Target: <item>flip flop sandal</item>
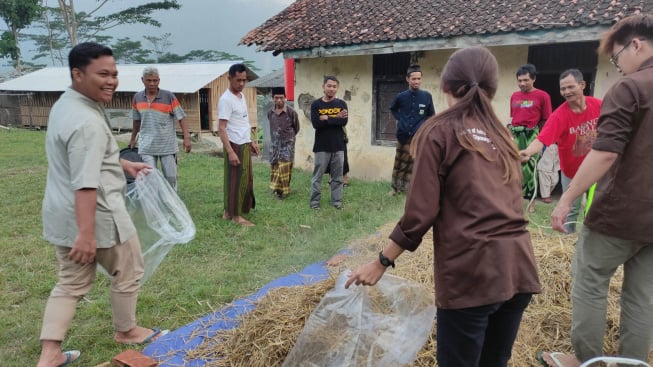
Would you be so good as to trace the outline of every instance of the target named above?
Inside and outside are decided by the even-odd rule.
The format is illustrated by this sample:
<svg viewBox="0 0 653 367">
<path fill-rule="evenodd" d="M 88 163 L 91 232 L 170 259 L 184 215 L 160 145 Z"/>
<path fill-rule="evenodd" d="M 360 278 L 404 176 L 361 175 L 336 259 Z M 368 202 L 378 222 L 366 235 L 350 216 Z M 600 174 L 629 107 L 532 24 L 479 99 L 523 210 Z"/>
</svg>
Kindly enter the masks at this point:
<svg viewBox="0 0 653 367">
<path fill-rule="evenodd" d="M 65 367 L 76 360 L 80 357 L 81 353 L 79 350 L 69 350 L 71 351 L 66 351 L 62 353 L 66 356 L 66 361 L 62 364 L 58 366 L 60 367 Z"/>
<path fill-rule="evenodd" d="M 124 343 L 127 345 L 144 345 L 149 343 L 152 341 L 156 340 L 156 339 L 169 333 L 169 330 L 161 330 L 158 328 L 153 328 L 152 330 L 153 332 L 140 342 L 128 343 Z"/>
</svg>

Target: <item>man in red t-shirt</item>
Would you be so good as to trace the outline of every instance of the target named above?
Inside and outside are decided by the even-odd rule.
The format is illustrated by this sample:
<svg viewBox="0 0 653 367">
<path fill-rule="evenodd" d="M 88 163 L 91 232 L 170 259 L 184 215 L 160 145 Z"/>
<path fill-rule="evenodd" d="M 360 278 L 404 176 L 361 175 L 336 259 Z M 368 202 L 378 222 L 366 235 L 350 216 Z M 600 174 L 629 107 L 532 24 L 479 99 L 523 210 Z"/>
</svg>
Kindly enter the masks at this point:
<svg viewBox="0 0 653 367">
<path fill-rule="evenodd" d="M 516 73 L 518 84 L 520 90 L 512 94 L 510 101 L 510 114 L 512 126 L 523 126 L 529 129 L 537 127 L 541 128 L 551 114 L 552 110 L 550 97 L 546 92 L 534 87 L 534 83 L 536 79 L 536 70 L 534 65 L 527 64 L 520 67 Z"/>
<path fill-rule="evenodd" d="M 527 64 L 520 67 L 516 73 L 518 84 L 520 90 L 516 92 L 511 96 L 510 105 L 510 111 L 511 121 L 509 128 L 520 150 L 525 149 L 536 137 L 545 121 L 551 114 L 552 107 L 549 95 L 545 92 L 534 87 L 534 83 L 536 78 L 536 69 L 534 65 Z M 532 198 L 537 190 L 533 178 L 536 170 L 537 156 L 535 156 L 522 166 L 523 185 L 522 186 L 522 196 L 526 198 Z M 533 213 L 534 207 L 529 205 L 529 211 Z"/>
<path fill-rule="evenodd" d="M 555 110 L 549 118 L 537 138 L 525 149 L 519 152 L 523 161 L 540 152 L 544 146 L 548 146 L 557 142 L 559 153 L 563 192 L 565 191 L 585 157 L 589 152 L 597 134 L 596 128 L 601 106 L 601 100 L 593 97 L 583 95 L 585 84 L 582 73 L 576 69 L 569 69 L 560 74 L 560 93 L 567 100 Z M 567 233 L 574 233 L 576 220 L 580 209 L 581 197 L 574 202 L 572 209 L 567 216 L 565 227 Z"/>
</svg>

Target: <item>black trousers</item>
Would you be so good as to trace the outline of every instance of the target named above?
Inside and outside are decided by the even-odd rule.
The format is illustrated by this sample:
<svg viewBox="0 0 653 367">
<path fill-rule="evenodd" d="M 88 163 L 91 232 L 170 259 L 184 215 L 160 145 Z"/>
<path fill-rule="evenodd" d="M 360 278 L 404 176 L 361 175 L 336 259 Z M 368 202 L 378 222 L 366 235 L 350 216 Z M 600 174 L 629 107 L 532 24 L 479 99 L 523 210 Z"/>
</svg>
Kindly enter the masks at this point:
<svg viewBox="0 0 653 367">
<path fill-rule="evenodd" d="M 437 362 L 439 367 L 506 367 L 511 355 L 512 347 L 516 337 L 523 313 L 532 298 L 532 294 L 517 294 L 510 300 L 494 304 L 463 309 L 437 309 Z"/>
</svg>

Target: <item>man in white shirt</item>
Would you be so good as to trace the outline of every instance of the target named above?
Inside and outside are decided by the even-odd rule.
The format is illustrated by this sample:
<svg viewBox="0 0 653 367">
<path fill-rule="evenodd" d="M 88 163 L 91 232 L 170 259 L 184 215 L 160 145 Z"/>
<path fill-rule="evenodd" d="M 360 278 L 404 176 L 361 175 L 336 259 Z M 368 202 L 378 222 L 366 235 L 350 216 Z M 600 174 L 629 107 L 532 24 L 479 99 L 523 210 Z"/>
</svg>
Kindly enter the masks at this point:
<svg viewBox="0 0 653 367">
<path fill-rule="evenodd" d="M 258 156 L 259 152 L 257 142 L 251 140 L 251 126 L 249 122 L 247 106 L 243 90 L 247 81 L 247 68 L 243 63 L 231 65 L 229 72 L 229 87 L 220 98 L 218 106 L 219 128 L 219 134 L 224 150 L 224 208 L 223 219 L 230 219 L 233 223 L 245 226 L 255 225 L 241 215 L 255 207 L 255 199 L 253 189 L 253 176 L 251 158 L 251 152 Z"/>
</svg>

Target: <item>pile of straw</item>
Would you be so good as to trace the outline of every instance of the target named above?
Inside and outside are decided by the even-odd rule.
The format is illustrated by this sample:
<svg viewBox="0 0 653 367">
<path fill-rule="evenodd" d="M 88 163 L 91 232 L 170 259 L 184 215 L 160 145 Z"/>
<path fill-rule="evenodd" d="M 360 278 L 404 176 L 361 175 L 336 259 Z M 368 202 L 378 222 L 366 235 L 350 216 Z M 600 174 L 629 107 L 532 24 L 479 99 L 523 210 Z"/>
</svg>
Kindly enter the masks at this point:
<svg viewBox="0 0 653 367">
<path fill-rule="evenodd" d="M 206 360 L 208 366 L 218 367 L 237 366 L 264 367 L 281 366 L 311 313 L 322 297 L 334 284 L 336 275 L 346 269 L 351 269 L 374 258 L 385 243 L 388 235 L 394 225 L 387 225 L 373 236 L 355 241 L 350 244 L 353 254 L 346 258 L 340 257 L 331 263 L 332 276 L 329 280 L 307 286 L 274 289 L 261 299 L 254 311 L 241 317 L 241 327 L 220 332 L 215 338 L 208 340 L 189 353 L 190 358 Z M 542 294 L 536 295 L 524 315 L 510 364 L 513 367 L 531 367 L 539 364 L 535 358 L 537 350 L 571 352 L 569 332 L 571 319 L 570 291 L 571 287 L 571 260 L 577 236 L 545 235 L 541 233 L 533 233 L 532 238 L 543 290 Z M 433 289 L 433 277 L 432 235 L 428 234 L 420 248 L 414 253 L 405 253 L 397 260 L 397 268 L 387 270 L 392 274 L 421 283 Z M 619 318 L 619 290 L 623 276 L 620 269 L 612 281 L 608 303 L 608 327 L 605 346 L 606 354 L 616 354 Z M 420 367 L 435 366 L 435 340 L 431 337 L 412 366 Z"/>
</svg>

